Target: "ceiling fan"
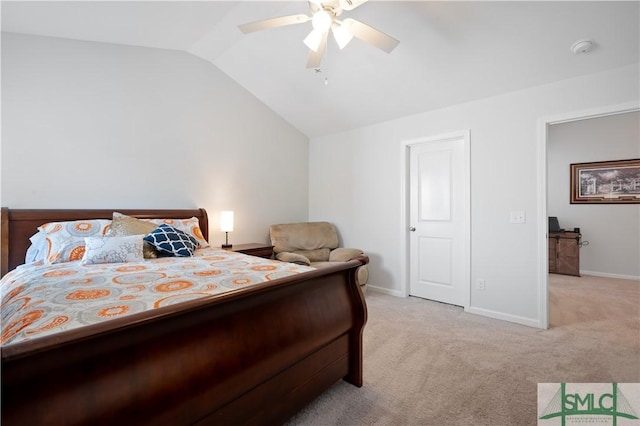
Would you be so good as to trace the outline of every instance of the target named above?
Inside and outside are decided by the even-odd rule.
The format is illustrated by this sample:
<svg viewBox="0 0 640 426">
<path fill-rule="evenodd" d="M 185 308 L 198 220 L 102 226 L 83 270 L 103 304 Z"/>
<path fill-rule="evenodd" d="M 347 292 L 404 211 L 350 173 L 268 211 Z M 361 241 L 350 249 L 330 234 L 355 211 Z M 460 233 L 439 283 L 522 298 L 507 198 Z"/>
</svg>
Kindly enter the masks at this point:
<svg viewBox="0 0 640 426">
<path fill-rule="evenodd" d="M 267 29 L 295 24 L 304 23 L 311 21 L 313 29 L 304 40 L 304 44 L 310 48 L 307 64 L 307 68 L 319 68 L 326 46 L 329 31 L 330 29 L 340 49 L 342 49 L 355 37 L 389 53 L 399 44 L 398 40 L 372 27 L 354 19 L 349 18 L 342 20 L 337 19 L 343 12 L 352 10 L 366 2 L 368 0 L 309 0 L 311 16 L 301 14 L 278 17 L 240 25 L 237 27 L 245 34 Z"/>
</svg>

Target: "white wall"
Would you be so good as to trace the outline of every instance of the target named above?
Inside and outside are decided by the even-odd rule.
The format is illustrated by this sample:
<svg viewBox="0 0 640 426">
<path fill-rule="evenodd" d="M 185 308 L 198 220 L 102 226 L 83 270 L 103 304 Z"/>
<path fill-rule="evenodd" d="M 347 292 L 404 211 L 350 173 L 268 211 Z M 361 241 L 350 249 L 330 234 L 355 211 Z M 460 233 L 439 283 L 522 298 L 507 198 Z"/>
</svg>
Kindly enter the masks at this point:
<svg viewBox="0 0 640 426">
<path fill-rule="evenodd" d="M 581 273 L 640 279 L 640 205 L 584 204 L 570 204 L 570 164 L 588 162 L 640 158 L 640 112 L 626 113 L 551 125 L 548 132 L 547 156 L 548 160 L 548 216 L 557 216 L 561 227 L 569 230 L 579 226 L 583 235 L 583 239 L 590 242 L 581 249 Z"/>
<path fill-rule="evenodd" d="M 179 208 L 204 207 L 209 211 L 212 244 L 220 244 L 225 237 L 219 230 L 219 211 L 229 209 L 235 210 L 235 230 L 230 236 L 230 243 L 268 242 L 268 226 L 275 222 L 306 220 L 308 215 L 308 139 L 214 66 L 185 52 L 76 41 L 4 33 L 2 39 L 2 156 L 1 161 L 2 205 L 12 208 Z"/>
<path fill-rule="evenodd" d="M 371 256 L 369 284 L 392 294 L 404 294 L 404 283 L 400 279 L 406 262 L 401 213 L 403 142 L 469 129 L 471 143 L 471 283 L 480 278 L 486 279 L 486 291 L 471 290 L 470 311 L 536 326 L 542 325 L 540 309 L 541 278 L 538 269 L 539 237 L 547 231 L 540 228 L 537 179 L 542 166 L 537 159 L 538 121 L 541 117 L 605 105 L 616 104 L 639 100 L 639 66 L 635 65 L 602 73 L 559 82 L 399 119 L 338 134 L 315 138 L 310 141 L 310 195 L 309 214 L 311 220 L 331 220 L 340 228 L 345 245 L 360 247 Z M 525 210 L 526 225 L 513 225 L 508 222 L 510 210 Z"/>
</svg>

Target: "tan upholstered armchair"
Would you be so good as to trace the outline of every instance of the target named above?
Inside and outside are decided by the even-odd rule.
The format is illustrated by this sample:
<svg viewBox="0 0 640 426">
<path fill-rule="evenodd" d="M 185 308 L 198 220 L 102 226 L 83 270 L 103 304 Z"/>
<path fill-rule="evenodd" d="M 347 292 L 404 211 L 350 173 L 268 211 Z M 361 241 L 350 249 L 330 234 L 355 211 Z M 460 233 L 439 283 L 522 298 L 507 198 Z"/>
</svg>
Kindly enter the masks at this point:
<svg viewBox="0 0 640 426">
<path fill-rule="evenodd" d="M 334 225 L 327 222 L 305 222 L 301 223 L 270 225 L 270 237 L 276 259 L 286 262 L 302 264 L 318 268 L 331 265 L 335 262 L 346 262 L 364 253 L 361 249 L 349 248 L 338 248 L 338 234 Z M 358 270 L 357 278 L 364 291 L 368 278 L 367 266 L 363 265 Z"/>
</svg>

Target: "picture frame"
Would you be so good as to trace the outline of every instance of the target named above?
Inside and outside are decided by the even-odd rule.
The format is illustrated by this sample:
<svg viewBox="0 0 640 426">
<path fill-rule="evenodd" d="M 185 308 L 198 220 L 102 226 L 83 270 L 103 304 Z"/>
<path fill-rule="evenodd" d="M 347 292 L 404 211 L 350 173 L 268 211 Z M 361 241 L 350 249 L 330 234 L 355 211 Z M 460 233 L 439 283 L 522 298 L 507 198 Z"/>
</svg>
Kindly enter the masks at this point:
<svg viewBox="0 0 640 426">
<path fill-rule="evenodd" d="M 570 185 L 571 191 L 570 204 L 640 204 L 640 159 L 629 159 L 627 160 L 605 161 L 570 164 Z"/>
</svg>

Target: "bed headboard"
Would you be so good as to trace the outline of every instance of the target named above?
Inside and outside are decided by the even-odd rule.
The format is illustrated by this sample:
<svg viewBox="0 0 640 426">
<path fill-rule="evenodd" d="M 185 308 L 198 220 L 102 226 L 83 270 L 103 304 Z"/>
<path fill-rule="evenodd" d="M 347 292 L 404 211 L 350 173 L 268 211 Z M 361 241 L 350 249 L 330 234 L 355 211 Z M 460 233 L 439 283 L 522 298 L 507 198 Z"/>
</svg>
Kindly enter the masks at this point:
<svg viewBox="0 0 640 426">
<path fill-rule="evenodd" d="M 170 219 L 197 217 L 204 237 L 208 241 L 208 217 L 205 209 L 149 209 L 145 210 L 137 209 L 86 209 L 82 210 L 68 209 L 61 210 L 31 209 L 11 209 L 3 207 L 0 213 L 0 276 L 4 276 L 7 272 L 24 263 L 26 252 L 31 244 L 29 238 L 36 233 L 39 226 L 45 223 L 55 221 L 68 221 L 86 219 L 111 219 L 114 211 L 143 219 L 165 218 Z"/>
</svg>

